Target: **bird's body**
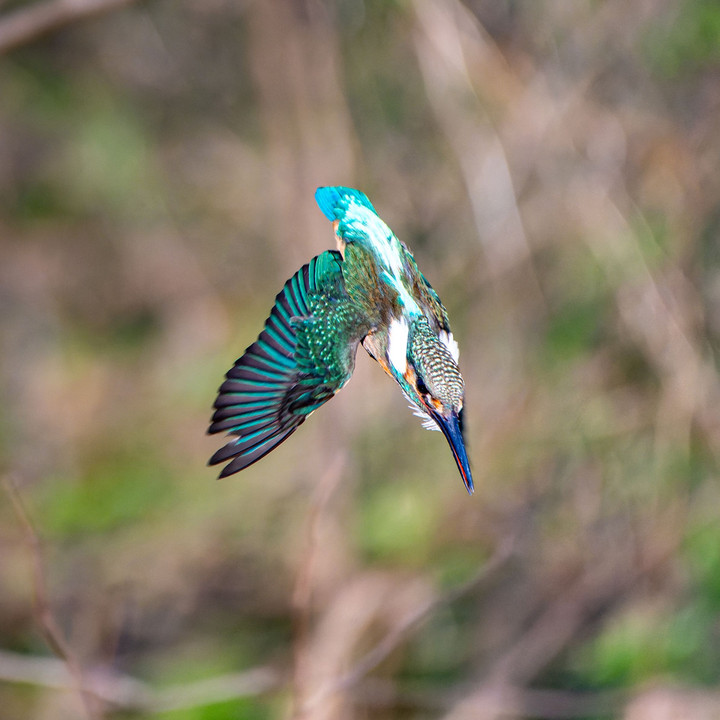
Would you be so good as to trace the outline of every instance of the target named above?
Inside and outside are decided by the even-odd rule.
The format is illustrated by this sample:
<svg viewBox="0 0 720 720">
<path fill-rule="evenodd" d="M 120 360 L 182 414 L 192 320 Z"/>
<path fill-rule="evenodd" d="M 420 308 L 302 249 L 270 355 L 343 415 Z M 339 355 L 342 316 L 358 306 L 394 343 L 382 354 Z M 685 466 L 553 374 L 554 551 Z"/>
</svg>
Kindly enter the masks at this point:
<svg viewBox="0 0 720 720">
<path fill-rule="evenodd" d="M 315 194 L 322 212 L 333 222 L 339 250 L 320 253 L 289 280 L 278 296 L 262 333 L 228 373 L 215 402 L 216 409 L 209 432 L 225 431 L 237 437 L 213 455 L 211 465 L 230 460 L 220 476 L 232 474 L 259 460 L 289 436 L 309 414 L 333 396 L 351 377 L 359 342 L 398 384 L 427 428 L 443 430 L 469 493 L 473 484 L 462 435 L 463 381 L 457 365 L 457 345 L 453 339 L 445 308 L 417 266 L 411 253 L 382 221 L 364 194 L 345 187 L 322 187 Z"/>
</svg>

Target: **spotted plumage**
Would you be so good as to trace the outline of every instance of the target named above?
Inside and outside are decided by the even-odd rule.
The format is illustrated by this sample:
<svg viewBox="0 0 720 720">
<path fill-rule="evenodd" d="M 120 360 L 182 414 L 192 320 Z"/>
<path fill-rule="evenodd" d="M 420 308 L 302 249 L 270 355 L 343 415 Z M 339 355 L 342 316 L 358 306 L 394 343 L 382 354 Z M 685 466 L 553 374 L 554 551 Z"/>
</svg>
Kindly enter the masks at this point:
<svg viewBox="0 0 720 720">
<path fill-rule="evenodd" d="M 260 459 L 293 433 L 306 418 L 339 390 L 351 377 L 359 343 L 399 385 L 426 427 L 444 432 L 468 492 L 473 492 L 473 483 L 463 438 L 464 383 L 458 367 L 458 352 L 442 302 L 418 268 L 410 251 L 382 221 L 363 192 L 343 187 L 322 187 L 316 191 L 317 204 L 333 225 L 339 249 L 318 254 L 285 284 L 257 341 L 250 346 L 227 374 L 217 397 L 209 433 L 225 432 L 234 438 L 212 456 L 210 464 L 227 462 L 220 477 L 239 471 Z"/>
</svg>

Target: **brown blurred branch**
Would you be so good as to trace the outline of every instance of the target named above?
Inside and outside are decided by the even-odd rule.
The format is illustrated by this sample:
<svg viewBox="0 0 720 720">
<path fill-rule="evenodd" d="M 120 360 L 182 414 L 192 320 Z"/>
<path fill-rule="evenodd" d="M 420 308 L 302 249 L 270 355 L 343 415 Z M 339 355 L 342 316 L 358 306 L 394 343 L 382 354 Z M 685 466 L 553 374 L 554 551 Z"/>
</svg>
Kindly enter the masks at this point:
<svg viewBox="0 0 720 720">
<path fill-rule="evenodd" d="M 263 694 L 281 686 L 280 675 L 270 668 L 259 667 L 243 672 L 222 675 L 194 682 L 155 689 L 141 680 L 106 669 L 86 672 L 84 678 L 84 690 L 95 698 L 103 701 L 119 709 L 148 712 L 163 712 L 200 707 L 239 698 Z M 74 681 L 65 662 L 56 658 L 32 657 L 0 650 L 0 682 L 23 683 L 55 689 L 67 689 L 74 687 Z"/>
<path fill-rule="evenodd" d="M 321 520 L 327 509 L 330 500 L 341 479 L 347 460 L 346 454 L 342 451 L 337 453 L 315 489 L 307 525 L 307 548 L 302 560 L 295 583 L 292 600 L 295 624 L 293 687 L 294 703 L 299 708 L 303 705 L 304 680 L 308 639 L 308 630 L 311 606 L 313 573 L 319 540 L 319 532 Z"/>
<path fill-rule="evenodd" d="M 28 656 L 7 651 L 0 650 L 0 682 L 26 684 L 60 690 L 74 689 L 76 683 L 69 670 L 66 662 L 57 658 Z M 95 698 L 112 704 L 118 707 L 136 709 L 150 704 L 150 695 L 144 683 L 135 679 L 104 672 L 101 674 L 90 673 L 83 677 L 84 691 Z"/>
<path fill-rule="evenodd" d="M 2 482 L 23 530 L 31 554 L 33 566 L 33 576 L 34 612 L 40 629 L 50 648 L 63 662 L 81 699 L 87 715 L 92 720 L 102 717 L 102 713 L 85 689 L 82 670 L 79 662 L 70 649 L 50 608 L 39 539 L 25 508 L 14 480 L 7 476 Z"/>
<path fill-rule="evenodd" d="M 26 7 L 22 7 L 0 18 L 0 55 L 49 33 L 82 19 L 107 12 L 131 3 L 136 0 L 49 0 L 45 2 L 37 2 Z"/>
<path fill-rule="evenodd" d="M 503 139 L 488 111 L 487 104 L 474 87 L 471 74 L 472 54 L 481 55 L 488 64 L 488 76 L 506 78 L 516 86 L 501 56 L 471 12 L 459 1 L 416 0 L 412 5 L 418 28 L 415 34 L 415 48 L 429 103 L 456 159 L 471 203 L 479 240 L 482 245 L 491 279 L 497 281 L 510 270 L 520 267 L 525 276 L 524 293 L 532 294 L 534 305 L 546 312 L 546 301 L 533 259 L 529 239 L 526 232 L 507 152 Z"/>
</svg>

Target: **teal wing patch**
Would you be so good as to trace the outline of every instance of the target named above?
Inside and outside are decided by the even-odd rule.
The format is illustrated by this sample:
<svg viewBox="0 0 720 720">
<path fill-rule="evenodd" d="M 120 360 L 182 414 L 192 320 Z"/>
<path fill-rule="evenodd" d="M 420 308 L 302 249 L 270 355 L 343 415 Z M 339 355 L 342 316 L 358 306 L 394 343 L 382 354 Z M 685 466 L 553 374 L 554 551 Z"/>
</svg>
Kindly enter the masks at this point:
<svg viewBox="0 0 720 720">
<path fill-rule="evenodd" d="M 258 338 L 228 372 L 218 394 L 209 433 L 225 432 L 237 437 L 215 453 L 208 463 L 212 465 L 230 460 L 220 474 L 222 478 L 245 468 L 263 457 L 293 433 L 308 415 L 332 397 L 352 374 L 357 343 L 351 330 L 354 323 L 343 281 L 341 254 L 335 251 L 327 251 L 316 257 L 293 276 L 278 295 L 265 327 Z M 338 333 L 345 327 L 344 342 L 338 342 Z"/>
</svg>

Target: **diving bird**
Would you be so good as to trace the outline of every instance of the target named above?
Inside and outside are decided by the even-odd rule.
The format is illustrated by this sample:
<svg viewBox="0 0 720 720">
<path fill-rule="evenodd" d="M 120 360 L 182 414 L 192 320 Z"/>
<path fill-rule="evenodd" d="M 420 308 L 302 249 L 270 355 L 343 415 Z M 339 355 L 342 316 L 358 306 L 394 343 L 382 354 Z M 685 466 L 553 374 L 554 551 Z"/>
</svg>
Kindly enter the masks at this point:
<svg viewBox="0 0 720 720">
<path fill-rule="evenodd" d="M 398 385 L 427 429 L 442 430 L 449 444 L 467 491 L 472 494 L 474 487 L 463 435 L 464 382 L 458 367 L 458 347 L 451 333 L 446 308 L 418 268 L 413 255 L 379 216 L 365 194 L 355 189 L 338 186 L 318 188 L 314 196 L 322 212 L 333 224 L 338 249 L 322 252 L 299 270 L 282 288 L 260 335 L 228 372 L 216 398 L 209 433 L 227 432 L 233 438 L 210 458 L 210 466 L 229 461 L 219 474 L 222 478 L 254 464 L 290 436 L 310 414 L 330 399 L 349 380 L 353 372 L 357 347 L 360 343 Z"/>
</svg>

